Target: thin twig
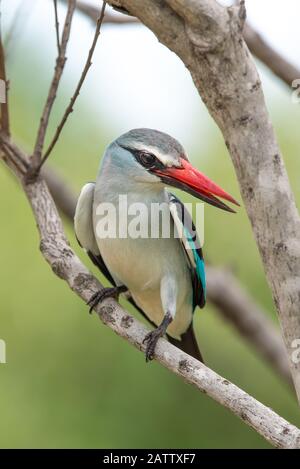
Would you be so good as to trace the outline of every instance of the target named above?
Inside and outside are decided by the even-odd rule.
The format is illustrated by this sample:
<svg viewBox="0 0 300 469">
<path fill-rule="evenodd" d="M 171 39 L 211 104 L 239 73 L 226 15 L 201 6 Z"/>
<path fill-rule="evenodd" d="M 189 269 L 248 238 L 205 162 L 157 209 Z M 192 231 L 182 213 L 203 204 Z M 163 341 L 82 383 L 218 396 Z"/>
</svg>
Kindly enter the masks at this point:
<svg viewBox="0 0 300 469">
<path fill-rule="evenodd" d="M 25 174 L 29 167 L 29 160 L 19 148 L 18 146 L 11 142 L 10 138 L 8 134 L 2 130 L 0 130 L 0 142 L 1 148 L 6 157 L 12 161 L 17 168 L 21 174 Z"/>
<path fill-rule="evenodd" d="M 73 110 L 73 107 L 78 96 L 79 96 L 81 88 L 83 84 L 89 69 L 92 64 L 92 59 L 93 55 L 97 42 L 99 36 L 102 23 L 104 16 L 106 4 L 106 1 L 104 1 L 102 7 L 100 15 L 97 21 L 96 28 L 92 44 L 88 54 L 87 60 L 78 83 L 77 86 L 68 106 L 67 107 L 60 123 L 51 142 L 40 163 L 37 168 L 38 172 L 44 163 L 45 163 L 54 147 L 59 138 L 61 132 L 69 116 Z"/>
<path fill-rule="evenodd" d="M 52 81 L 49 90 L 48 95 L 41 118 L 32 159 L 32 166 L 35 171 L 40 162 L 50 115 L 56 96 L 57 91 L 63 71 L 66 60 L 66 51 L 71 29 L 72 19 L 76 4 L 76 0 L 68 0 L 68 7 L 63 30 L 61 44 L 59 50 L 59 54 L 56 60 L 56 64 Z"/>
<path fill-rule="evenodd" d="M 4 131 L 8 136 L 10 132 L 9 125 L 9 119 L 8 96 L 8 82 L 6 76 L 5 59 L 5 55 L 2 41 L 1 12 L 0 13 L 0 79 L 4 81 L 5 87 L 5 92 L 4 101 L 1 105 L 1 119 L 0 126 L 3 131 Z"/>
<path fill-rule="evenodd" d="M 19 160 L 13 152 L 10 147 L 3 143 L 2 142 L 1 147 L 2 152 L 1 157 L 8 165 L 12 170 L 18 172 L 20 177 L 25 175 L 27 173 L 28 165 L 22 165 L 23 162 L 20 162 Z"/>
<path fill-rule="evenodd" d="M 76 193 L 73 191 L 67 181 L 55 170 L 48 166 L 42 168 L 41 175 L 45 180 L 52 196 L 61 214 L 64 215 L 73 226 L 73 223 L 77 199 Z"/>
<path fill-rule="evenodd" d="M 293 388 L 293 384 L 287 355 L 282 338 L 278 329 L 268 316 L 268 313 L 255 303 L 254 299 L 245 291 L 234 276 L 229 270 L 218 267 L 207 266 L 207 298 L 217 309 L 220 315 L 225 319 L 227 323 L 231 323 L 241 336 L 245 338 L 252 348 L 271 365 L 274 370 Z"/>
<path fill-rule="evenodd" d="M 1 21 L 2 17 L 0 12 L 0 79 L 4 81 L 5 86 L 4 95 L 4 101 L 1 105 L 0 134 L 4 139 L 0 141 L 0 150 L 1 148 L 0 156 L 8 165 L 11 169 L 16 171 L 20 174 L 24 174 L 24 170 L 21 165 L 19 160 L 15 156 L 13 152 L 7 146 L 5 142 L 9 142 L 10 136 L 9 114 L 8 101 L 8 83 L 6 79 L 5 54 L 2 41 L 2 28 Z M 0 5 L 1 8 L 1 2 Z"/>
<path fill-rule="evenodd" d="M 251 52 L 275 74 L 279 78 L 290 87 L 295 79 L 300 78 L 300 70 L 291 63 L 268 44 L 263 37 L 248 24 L 245 24 L 243 31 L 244 38 Z"/>
<path fill-rule="evenodd" d="M 53 0 L 54 5 L 55 19 L 56 38 L 57 46 L 58 55 L 60 55 L 60 41 L 59 24 L 58 16 L 57 5 L 57 0 Z"/>
</svg>

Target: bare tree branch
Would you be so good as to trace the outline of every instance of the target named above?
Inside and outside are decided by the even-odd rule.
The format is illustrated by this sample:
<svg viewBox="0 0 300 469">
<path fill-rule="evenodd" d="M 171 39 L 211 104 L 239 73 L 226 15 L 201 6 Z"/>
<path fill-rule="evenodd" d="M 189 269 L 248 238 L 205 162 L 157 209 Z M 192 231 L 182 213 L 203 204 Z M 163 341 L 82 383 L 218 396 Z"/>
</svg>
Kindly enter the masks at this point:
<svg viewBox="0 0 300 469">
<path fill-rule="evenodd" d="M 53 0 L 54 5 L 55 19 L 56 38 L 57 46 L 57 50 L 59 56 L 60 54 L 60 41 L 59 24 L 58 15 L 57 4 L 57 0 Z"/>
<path fill-rule="evenodd" d="M 295 346 L 300 337 L 300 298 L 299 294 L 300 276 L 300 220 L 283 161 L 266 108 L 259 75 L 242 36 L 245 16 L 244 5 L 227 8 L 212 0 L 167 0 L 163 3 L 152 0 L 118 0 L 118 4 L 124 7 L 151 29 L 161 42 L 178 55 L 186 65 L 203 100 L 222 132 L 233 162 L 239 182 L 242 195 L 260 253 L 278 313 L 286 347 L 288 352 L 289 362 L 297 395 L 300 401 L 300 363 L 293 359 Z"/>
<path fill-rule="evenodd" d="M 6 75 L 5 64 L 5 57 L 2 40 L 2 28 L 0 23 L 0 79 L 4 81 L 5 85 L 5 102 L 1 104 L 1 116 L 0 127 L 3 131 L 9 135 L 10 131 L 9 126 L 9 122 L 8 99 L 8 83 Z M 0 20 L 2 19 L 0 14 Z"/>
<path fill-rule="evenodd" d="M 272 367 L 286 381 L 293 387 L 291 375 L 289 368 L 288 358 L 283 341 L 277 329 L 273 323 L 268 317 L 266 312 L 262 310 L 246 292 L 234 277 L 230 271 L 217 267 L 207 266 L 207 298 L 218 310 L 221 315 L 234 326 L 241 335 L 245 337 L 248 342 Z"/>
<path fill-rule="evenodd" d="M 4 160 L 9 165 L 12 170 L 17 169 L 20 174 L 25 175 L 30 165 L 26 157 L 24 159 L 24 155 L 15 144 L 10 141 L 10 137 L 2 130 L 0 130 L 1 146 L 2 152 L 1 156 Z M 10 158 L 6 159 L 6 157 L 8 154 Z"/>
<path fill-rule="evenodd" d="M 155 358 L 164 366 L 230 410 L 247 424 L 253 428 L 269 442 L 277 448 L 300 448 L 300 430 L 239 388 L 190 356 L 179 350 L 164 339 L 159 339 L 155 353 Z M 30 184 L 25 184 L 23 179 L 23 187 L 31 205 L 40 235 L 40 250 L 56 275 L 65 280 L 73 291 L 86 301 L 98 290 L 102 287 L 83 265 L 70 247 L 65 235 L 54 203 L 44 181 L 41 178 Z M 96 311 L 101 320 L 118 334 L 140 350 L 144 351 L 145 346 L 143 341 L 148 329 L 132 317 L 113 300 L 107 300 L 96 307 Z M 0 133 L 0 143 L 5 143 Z M 7 144 L 10 151 L 15 151 L 15 145 L 13 149 Z M 6 157 L 10 158 L 10 153 L 6 151 Z M 29 159 L 23 154 L 24 161 Z"/>
<path fill-rule="evenodd" d="M 263 63 L 281 80 L 290 87 L 295 79 L 300 78 L 300 69 L 296 67 L 267 43 L 263 37 L 248 23 L 244 24 L 243 34 L 244 38 L 252 54 L 258 58 Z M 125 15 L 116 15 L 108 13 L 107 12 L 102 23 L 109 24 L 123 25 L 130 24 L 141 24 L 137 17 Z M 77 4 L 77 9 L 84 14 L 94 22 L 97 18 L 97 8 L 92 5 L 79 1 Z"/>
<path fill-rule="evenodd" d="M 81 88 L 83 84 L 89 69 L 92 64 L 92 59 L 93 55 L 97 42 L 99 36 L 102 23 L 104 16 L 106 4 L 104 0 L 100 14 L 97 21 L 96 26 L 95 32 L 92 44 L 88 54 L 87 60 L 76 88 L 74 93 L 71 98 L 70 102 L 65 111 L 61 121 L 58 126 L 53 138 L 50 144 L 36 170 L 39 171 L 48 158 L 55 145 L 59 138 L 61 132 L 70 114 L 72 113 L 75 102 L 80 93 Z"/>
<path fill-rule="evenodd" d="M 243 36 L 251 52 L 275 74 L 279 78 L 290 87 L 295 79 L 300 78 L 300 70 L 292 64 L 267 43 L 261 35 L 257 32 L 247 23 L 246 23 L 243 30 Z"/>
<path fill-rule="evenodd" d="M 56 96 L 57 91 L 63 71 L 66 61 L 66 51 L 71 29 L 72 19 L 76 4 L 76 0 L 68 0 L 68 7 L 63 30 L 61 44 L 59 47 L 59 53 L 57 58 L 53 78 L 49 90 L 47 99 L 43 111 L 38 132 L 33 154 L 32 159 L 32 167 L 34 172 L 39 166 L 42 152 L 50 115 Z"/>
<path fill-rule="evenodd" d="M 66 216 L 69 221 L 73 224 L 73 222 L 77 200 L 77 198 L 66 182 L 57 172 L 52 169 L 48 167 L 44 167 L 41 173 L 46 182 L 50 192 L 58 208 L 62 214 Z"/>
</svg>

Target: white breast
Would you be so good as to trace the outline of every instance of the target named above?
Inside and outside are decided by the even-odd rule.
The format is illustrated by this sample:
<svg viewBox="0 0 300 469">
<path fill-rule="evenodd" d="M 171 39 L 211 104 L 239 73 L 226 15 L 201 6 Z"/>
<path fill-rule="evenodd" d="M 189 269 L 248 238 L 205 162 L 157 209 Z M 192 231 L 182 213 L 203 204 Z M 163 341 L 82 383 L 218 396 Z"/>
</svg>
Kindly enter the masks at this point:
<svg viewBox="0 0 300 469">
<path fill-rule="evenodd" d="M 192 288 L 190 274 L 183 250 L 179 240 L 173 237 L 169 238 L 159 238 L 155 239 L 150 237 L 145 239 L 119 238 L 102 238 L 97 235 L 97 225 L 99 221 L 99 216 L 96 212 L 97 203 L 95 203 L 93 215 L 97 244 L 104 261 L 116 282 L 127 286 L 136 302 L 153 322 L 158 325 L 161 321 L 165 313 L 161 297 L 161 287 L 162 279 L 171 276 L 175 285 L 174 289 L 176 310 L 176 316 L 167 331 L 176 338 L 187 329 L 192 317 Z M 128 198 L 128 203 L 132 202 L 139 196 L 135 195 Z M 139 200 L 145 200 L 142 193 Z M 119 206 L 117 202 L 116 207 L 118 213 Z M 171 216 L 169 221 L 173 224 Z M 160 197 L 164 197 L 163 192 Z"/>
</svg>

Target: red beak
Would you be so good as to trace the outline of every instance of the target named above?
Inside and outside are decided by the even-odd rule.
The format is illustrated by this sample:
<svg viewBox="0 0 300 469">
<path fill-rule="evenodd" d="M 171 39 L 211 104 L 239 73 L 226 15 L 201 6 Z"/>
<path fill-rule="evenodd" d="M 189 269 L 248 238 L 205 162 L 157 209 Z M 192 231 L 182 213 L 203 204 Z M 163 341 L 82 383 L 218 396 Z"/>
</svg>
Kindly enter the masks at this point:
<svg viewBox="0 0 300 469">
<path fill-rule="evenodd" d="M 169 185 L 179 188 L 210 204 L 227 211 L 236 212 L 217 198 L 217 196 L 239 206 L 239 203 L 230 195 L 199 171 L 192 166 L 187 160 L 181 158 L 182 167 L 172 167 L 161 170 L 156 170 L 155 173 L 161 177 L 162 181 Z"/>
</svg>

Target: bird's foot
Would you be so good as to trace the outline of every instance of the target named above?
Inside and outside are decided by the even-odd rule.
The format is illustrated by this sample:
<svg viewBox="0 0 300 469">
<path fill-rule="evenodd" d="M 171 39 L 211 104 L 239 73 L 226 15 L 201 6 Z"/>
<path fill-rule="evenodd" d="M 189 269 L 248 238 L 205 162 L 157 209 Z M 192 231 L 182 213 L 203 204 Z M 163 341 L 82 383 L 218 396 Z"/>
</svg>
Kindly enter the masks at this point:
<svg viewBox="0 0 300 469">
<path fill-rule="evenodd" d="M 93 309 L 100 303 L 106 299 L 109 298 L 113 298 L 116 300 L 118 300 L 119 295 L 124 292 L 128 290 L 124 285 L 120 285 L 122 286 L 118 286 L 109 288 L 104 288 L 98 291 L 88 300 L 87 305 L 90 306 L 89 313 L 92 313 Z"/>
<path fill-rule="evenodd" d="M 146 350 L 145 352 L 146 362 L 153 360 L 154 356 L 154 354 L 157 342 L 164 334 L 164 333 L 159 332 L 158 328 L 146 334 L 143 343 L 146 343 Z"/>
<path fill-rule="evenodd" d="M 155 351 L 156 345 L 159 339 L 165 335 L 168 326 L 171 322 L 172 320 L 172 316 L 168 313 L 166 313 L 162 322 L 157 328 L 150 332 L 146 334 L 142 344 L 146 343 L 146 350 L 145 352 L 146 362 L 153 360 Z"/>
</svg>

